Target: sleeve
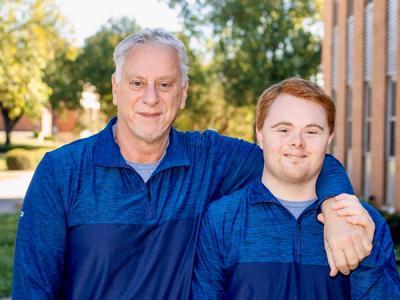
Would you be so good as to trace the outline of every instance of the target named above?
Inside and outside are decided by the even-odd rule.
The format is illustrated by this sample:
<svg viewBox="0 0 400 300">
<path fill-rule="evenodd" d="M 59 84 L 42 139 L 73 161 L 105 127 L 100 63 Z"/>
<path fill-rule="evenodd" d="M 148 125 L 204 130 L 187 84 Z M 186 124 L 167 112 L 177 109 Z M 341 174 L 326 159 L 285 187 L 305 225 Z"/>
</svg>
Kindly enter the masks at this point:
<svg viewBox="0 0 400 300">
<path fill-rule="evenodd" d="M 348 177 L 346 171 L 339 161 L 336 158 L 329 154 L 326 154 L 323 165 L 321 171 L 317 180 L 316 189 L 317 195 L 321 202 L 327 199 L 338 195 L 342 193 L 354 194 L 352 186 Z"/>
<path fill-rule="evenodd" d="M 38 166 L 33 177 L 24 200 L 18 226 L 14 259 L 13 290 L 13 299 L 38 299 L 42 300 L 49 299 L 57 299 L 61 283 L 61 278 L 63 270 L 66 234 L 66 224 L 65 211 L 63 207 L 63 203 L 62 190 L 57 187 L 56 180 L 61 180 L 65 178 L 54 170 L 61 170 L 61 167 L 55 165 L 47 153 Z"/>
<path fill-rule="evenodd" d="M 223 175 L 223 180 L 219 190 L 220 194 L 214 195 L 214 199 L 218 198 L 231 193 L 245 186 L 255 179 L 261 178 L 264 165 L 262 150 L 257 145 L 238 139 L 220 136 L 216 133 L 212 134 L 208 132 L 211 136 L 210 142 L 214 150 L 213 156 L 217 161 L 220 171 Z M 342 193 L 354 194 L 353 189 L 346 171 L 339 161 L 330 154 L 326 154 L 322 168 L 317 181 L 317 194 L 321 202 L 327 199 Z"/>
<path fill-rule="evenodd" d="M 396 262 L 394 254 L 394 248 L 389 228 L 385 220 L 380 216 L 377 218 L 373 217 L 377 228 L 376 229 L 374 239 L 374 246 L 372 252 L 359 266 L 356 270 L 352 272 L 350 276 L 351 284 L 351 291 L 352 299 L 384 299 L 391 300 L 400 299 L 400 280 L 398 272 L 396 268 Z M 378 215 L 378 212 L 370 212 L 371 216 Z"/>
<path fill-rule="evenodd" d="M 200 299 L 224 299 L 224 294 L 225 278 L 223 264 L 223 258 L 221 250 L 221 245 L 218 239 L 216 230 L 215 230 L 208 210 L 202 221 L 196 253 L 192 283 L 192 288 L 193 298 L 197 300 Z"/>
<path fill-rule="evenodd" d="M 217 167 L 215 172 L 221 180 L 220 181 L 218 191 L 212 198 L 217 199 L 233 192 L 245 186 L 256 179 L 261 178 L 263 167 L 263 156 L 262 151 L 257 145 L 235 138 L 223 136 L 211 131 L 205 131 L 209 139 L 209 144 L 213 159 Z"/>
</svg>

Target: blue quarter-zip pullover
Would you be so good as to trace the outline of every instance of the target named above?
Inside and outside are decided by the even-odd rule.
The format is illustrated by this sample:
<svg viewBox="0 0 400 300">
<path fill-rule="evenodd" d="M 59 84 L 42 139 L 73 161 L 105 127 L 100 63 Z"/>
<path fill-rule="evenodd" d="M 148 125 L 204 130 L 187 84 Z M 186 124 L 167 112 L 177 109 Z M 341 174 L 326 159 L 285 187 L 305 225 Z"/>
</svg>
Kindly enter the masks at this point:
<svg viewBox="0 0 400 300">
<path fill-rule="evenodd" d="M 396 300 L 400 299 L 400 282 L 396 267 L 393 244 L 387 224 L 375 209 L 364 203 L 376 226 L 373 251 L 350 276 L 339 275 L 333 278 L 329 276 L 329 268 L 323 243 L 323 225 L 316 220 L 316 212 L 320 201 L 316 201 L 303 211 L 297 219 L 280 203 L 262 183 L 258 180 L 243 189 L 210 204 L 202 222 L 196 256 L 193 283 L 193 294 L 195 299 L 258 299 L 296 300 L 351 299 L 375 299 Z"/>
</svg>

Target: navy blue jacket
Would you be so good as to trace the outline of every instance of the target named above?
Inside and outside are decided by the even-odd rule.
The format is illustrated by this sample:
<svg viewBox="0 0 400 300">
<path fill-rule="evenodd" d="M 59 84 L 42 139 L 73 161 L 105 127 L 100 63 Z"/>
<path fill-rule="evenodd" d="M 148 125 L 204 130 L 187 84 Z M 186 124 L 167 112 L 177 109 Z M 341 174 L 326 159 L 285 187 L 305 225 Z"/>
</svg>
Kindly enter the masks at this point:
<svg viewBox="0 0 400 300">
<path fill-rule="evenodd" d="M 262 152 L 257 146 L 240 140 L 221 136 L 214 132 L 179 132 L 172 129 L 170 133 L 170 142 L 165 156 L 147 183 L 125 162 L 113 137 L 112 126 L 116 122 L 114 118 L 102 132 L 89 138 L 77 141 L 47 154 L 39 165 L 34 175 L 23 204 L 23 216 L 20 218 L 15 251 L 13 299 L 102 299 L 189 299 L 191 291 L 191 282 L 196 245 L 202 213 L 209 202 L 239 189 L 260 176 L 263 168 Z M 343 192 L 352 192 L 344 169 L 333 157 L 327 156 L 321 179 L 329 188 L 318 190 L 319 195 L 324 198 Z"/>
<path fill-rule="evenodd" d="M 377 211 L 370 206 L 364 204 L 374 221 L 376 226 L 373 251 L 350 276 L 339 275 L 333 278 L 329 276 L 329 268 L 324 248 L 323 237 L 323 225 L 317 221 L 315 216 L 319 201 L 315 202 L 303 211 L 297 220 L 270 192 L 259 180 L 245 188 L 210 204 L 202 222 L 196 256 L 193 283 L 194 299 L 288 299 L 292 300 L 301 299 L 394 299 L 400 299 L 400 282 L 396 267 L 393 244 L 387 224 Z"/>
</svg>

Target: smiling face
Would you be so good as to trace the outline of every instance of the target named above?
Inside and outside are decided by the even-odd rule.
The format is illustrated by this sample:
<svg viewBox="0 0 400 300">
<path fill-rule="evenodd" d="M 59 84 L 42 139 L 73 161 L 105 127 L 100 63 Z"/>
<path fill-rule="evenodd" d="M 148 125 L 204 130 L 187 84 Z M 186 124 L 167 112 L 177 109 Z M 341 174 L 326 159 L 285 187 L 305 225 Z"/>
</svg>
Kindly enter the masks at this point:
<svg viewBox="0 0 400 300">
<path fill-rule="evenodd" d="M 315 183 L 322 165 L 327 148 L 333 137 L 329 130 L 327 114 L 323 106 L 313 101 L 304 99 L 287 94 L 280 94 L 272 103 L 265 118 L 264 123 L 261 129 L 257 129 L 257 138 L 264 154 L 264 171 L 263 178 L 273 181 L 289 184 L 295 183 L 296 184 Z"/>
<path fill-rule="evenodd" d="M 121 73 L 121 77 L 119 82 L 115 76 L 112 77 L 113 104 L 117 105 L 118 113 L 118 139 L 126 139 L 130 142 L 143 142 L 147 144 L 155 144 L 160 143 L 168 138 L 168 134 L 174 120 L 180 109 L 184 108 L 188 84 L 182 85 L 182 78 L 177 51 L 169 46 L 156 43 L 146 43 L 135 47 L 127 53 Z"/>
</svg>

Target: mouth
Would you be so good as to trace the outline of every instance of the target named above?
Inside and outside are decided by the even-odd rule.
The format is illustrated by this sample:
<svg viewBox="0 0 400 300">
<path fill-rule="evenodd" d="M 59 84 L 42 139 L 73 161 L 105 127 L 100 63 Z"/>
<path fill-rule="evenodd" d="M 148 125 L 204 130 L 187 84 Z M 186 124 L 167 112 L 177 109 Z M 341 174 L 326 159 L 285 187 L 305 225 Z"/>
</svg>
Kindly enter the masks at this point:
<svg viewBox="0 0 400 300">
<path fill-rule="evenodd" d="M 162 114 L 160 113 L 152 113 L 142 112 L 138 112 L 139 115 L 145 118 L 149 118 L 150 119 L 159 117 Z"/>
<path fill-rule="evenodd" d="M 286 157 L 292 159 L 302 159 L 306 158 L 306 155 L 304 154 L 299 154 L 287 153 L 283 155 Z"/>
</svg>

